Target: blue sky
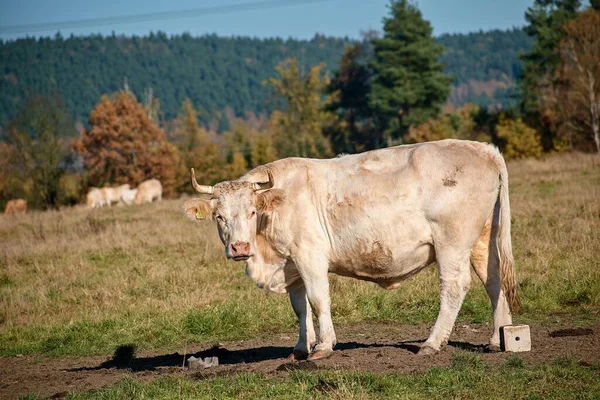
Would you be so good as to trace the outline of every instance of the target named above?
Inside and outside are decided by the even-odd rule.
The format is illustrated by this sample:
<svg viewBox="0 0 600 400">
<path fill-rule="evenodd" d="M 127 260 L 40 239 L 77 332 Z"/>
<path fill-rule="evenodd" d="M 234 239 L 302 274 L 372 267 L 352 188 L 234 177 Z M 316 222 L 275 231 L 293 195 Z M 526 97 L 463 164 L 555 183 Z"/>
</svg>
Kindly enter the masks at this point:
<svg viewBox="0 0 600 400">
<path fill-rule="evenodd" d="M 188 32 L 194 36 L 213 33 L 223 36 L 283 37 L 310 38 L 316 33 L 337 36 L 359 37 L 361 30 L 375 29 L 381 30 L 381 20 L 387 13 L 388 0 L 327 0 L 317 3 L 251 10 L 128 24 L 116 24 L 74 29 L 61 29 L 62 36 L 96 33 L 107 34 L 144 35 L 152 31 L 163 31 L 170 35 Z M 176 1 L 154 0 L 106 0 L 98 1 L 76 0 L 0 0 L 0 27 L 54 22 L 184 10 L 256 2 L 261 0 L 184 0 Z M 460 33 L 493 29 L 507 29 L 524 25 L 524 13 L 534 0 L 419 0 L 417 3 L 425 18 L 431 22 L 436 36 L 445 33 Z M 29 33 L 9 34 L 1 33 L 0 38 L 5 40 L 25 37 Z M 56 31 L 30 32 L 29 36 L 53 36 Z"/>
</svg>

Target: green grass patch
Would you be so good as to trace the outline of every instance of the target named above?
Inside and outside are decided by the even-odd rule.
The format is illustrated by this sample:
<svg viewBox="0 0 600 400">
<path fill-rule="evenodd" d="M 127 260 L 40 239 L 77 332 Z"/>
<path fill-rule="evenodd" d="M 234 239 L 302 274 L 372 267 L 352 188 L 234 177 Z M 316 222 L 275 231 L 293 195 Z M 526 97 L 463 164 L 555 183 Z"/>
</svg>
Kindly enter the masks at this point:
<svg viewBox="0 0 600 400">
<path fill-rule="evenodd" d="M 233 376 L 199 380 L 183 377 L 164 377 L 146 383 L 133 378 L 125 378 L 116 385 L 93 392 L 69 394 L 68 399 L 139 399 L 143 398 L 164 399 L 206 399 L 210 398 L 239 399 L 272 398 L 290 399 L 343 398 L 377 399 L 382 398 L 437 399 L 459 398 L 464 399 L 499 399 L 516 398 L 539 399 L 597 399 L 600 392 L 600 382 L 596 368 L 583 366 L 570 359 L 559 359 L 549 364 L 525 365 L 519 358 L 511 357 L 503 365 L 491 366 L 485 364 L 474 354 L 458 354 L 450 368 L 434 368 L 424 373 L 408 374 L 397 373 L 385 374 L 360 373 L 338 370 L 331 370 L 314 372 L 300 371 L 292 372 L 288 378 L 271 378 L 255 373 L 245 373 Z"/>
<path fill-rule="evenodd" d="M 196 310 L 184 310 L 178 313 L 167 314 L 157 313 L 153 314 L 127 313 L 118 318 L 108 319 L 97 322 L 83 321 L 58 327 L 53 325 L 42 325 L 10 328 L 0 333 L 0 356 L 35 353 L 47 356 L 111 354 L 118 347 L 124 344 L 134 344 L 138 350 L 182 346 L 187 343 L 248 338 L 259 333 L 290 331 L 295 329 L 296 324 L 291 307 L 268 298 L 257 305 L 258 310 L 248 307 L 245 301 L 230 301 Z"/>
</svg>

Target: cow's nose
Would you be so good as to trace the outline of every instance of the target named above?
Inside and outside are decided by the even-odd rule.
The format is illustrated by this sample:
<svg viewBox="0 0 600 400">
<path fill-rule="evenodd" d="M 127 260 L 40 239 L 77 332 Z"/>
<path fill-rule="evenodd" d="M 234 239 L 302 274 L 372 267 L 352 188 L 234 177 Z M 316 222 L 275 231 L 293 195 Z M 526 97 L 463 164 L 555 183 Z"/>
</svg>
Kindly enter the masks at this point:
<svg viewBox="0 0 600 400">
<path fill-rule="evenodd" d="M 246 257 L 250 256 L 250 243 L 248 242 L 243 242 L 240 241 L 233 243 L 230 245 L 231 249 L 231 253 L 232 257 Z"/>
</svg>

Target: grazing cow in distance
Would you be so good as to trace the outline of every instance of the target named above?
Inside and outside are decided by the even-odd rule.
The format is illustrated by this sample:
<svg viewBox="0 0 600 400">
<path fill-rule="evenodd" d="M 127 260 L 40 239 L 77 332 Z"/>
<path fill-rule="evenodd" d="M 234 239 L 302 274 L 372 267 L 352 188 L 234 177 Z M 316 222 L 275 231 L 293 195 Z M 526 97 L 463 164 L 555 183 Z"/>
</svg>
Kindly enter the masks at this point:
<svg viewBox="0 0 600 400">
<path fill-rule="evenodd" d="M 12 215 L 19 215 L 27 213 L 27 200 L 23 199 L 12 199 L 7 202 L 5 208 L 3 215 L 7 216 Z"/>
<path fill-rule="evenodd" d="M 160 201 L 162 198 L 162 186 L 159 180 L 155 179 L 149 179 L 139 184 L 137 188 L 137 192 L 134 199 L 134 204 L 150 203 L 154 201 Z"/>
<path fill-rule="evenodd" d="M 396 289 L 405 280 L 435 262 L 439 265 L 440 312 L 428 338 L 420 348 L 419 354 L 433 354 L 447 343 L 471 280 L 470 266 L 483 282 L 493 308 L 493 326 L 490 347 L 498 350 L 500 343 L 499 327 L 512 323 L 511 309 L 519 309 L 510 232 L 510 213 L 507 166 L 497 148 L 483 143 L 448 139 L 440 141 L 393 147 L 325 160 L 294 158 L 279 160 L 253 169 L 237 180 L 205 186 L 196 183 L 193 168 L 191 174 L 192 184 L 201 197 L 187 201 L 182 208 L 191 219 L 215 219 L 227 258 L 246 262 L 246 273 L 261 286 L 277 292 L 288 292 L 292 306 L 299 320 L 299 339 L 289 358 L 321 359 L 331 355 L 336 342 L 330 307 L 328 272 L 373 282 L 386 289 Z M 317 315 L 318 335 L 313 330 L 312 311 Z"/>
</svg>

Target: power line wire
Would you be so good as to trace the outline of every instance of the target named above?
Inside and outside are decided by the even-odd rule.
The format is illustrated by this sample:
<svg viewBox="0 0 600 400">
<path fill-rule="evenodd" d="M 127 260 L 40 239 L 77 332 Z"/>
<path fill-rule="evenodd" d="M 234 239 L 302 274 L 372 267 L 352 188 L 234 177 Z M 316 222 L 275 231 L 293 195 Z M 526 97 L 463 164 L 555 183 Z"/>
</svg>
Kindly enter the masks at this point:
<svg viewBox="0 0 600 400">
<path fill-rule="evenodd" d="M 266 1 L 191 9 L 176 11 L 171 11 L 133 15 L 85 19 L 54 22 L 29 24 L 9 26 L 0 26 L 0 34 L 11 34 L 33 32 L 51 31 L 65 29 L 74 29 L 88 27 L 111 25 L 115 25 L 144 22 L 193 17 L 263 9 L 283 7 L 315 3 L 322 3 L 331 1 L 333 0 L 271 0 Z"/>
</svg>

